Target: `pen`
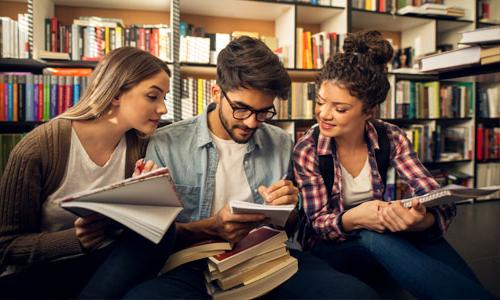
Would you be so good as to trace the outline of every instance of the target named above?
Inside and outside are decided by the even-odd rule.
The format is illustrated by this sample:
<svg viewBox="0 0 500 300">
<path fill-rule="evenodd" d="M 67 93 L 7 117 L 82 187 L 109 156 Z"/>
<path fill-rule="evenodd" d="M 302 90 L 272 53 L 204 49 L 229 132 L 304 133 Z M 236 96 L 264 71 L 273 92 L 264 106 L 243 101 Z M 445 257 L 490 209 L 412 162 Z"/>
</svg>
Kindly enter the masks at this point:
<svg viewBox="0 0 500 300">
<path fill-rule="evenodd" d="M 139 173 L 140 175 L 143 171 L 145 167 L 146 163 L 144 159 L 141 159 L 140 162 L 136 163 L 136 170 L 140 172 Z"/>
<path fill-rule="evenodd" d="M 279 181 L 287 179 L 288 175 L 288 173 L 284 173 L 286 174 L 282 175 Z M 267 201 L 265 201 L 266 199 L 264 199 L 264 206 L 265 205 L 267 205 Z M 267 192 L 266 195 L 263 195 L 267 198 Z M 256 192 L 258 192 L 258 189 L 256 189 Z"/>
</svg>

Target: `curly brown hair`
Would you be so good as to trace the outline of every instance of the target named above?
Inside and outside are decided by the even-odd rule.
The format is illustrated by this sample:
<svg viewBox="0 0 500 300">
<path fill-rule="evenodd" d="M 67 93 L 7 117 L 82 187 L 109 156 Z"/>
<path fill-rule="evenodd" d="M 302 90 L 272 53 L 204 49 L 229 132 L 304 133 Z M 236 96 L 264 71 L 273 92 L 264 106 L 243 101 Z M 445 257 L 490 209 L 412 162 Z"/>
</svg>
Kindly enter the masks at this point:
<svg viewBox="0 0 500 300">
<path fill-rule="evenodd" d="M 333 81 L 340 86 L 349 90 L 350 94 L 363 102 L 364 111 L 366 112 L 383 102 L 387 96 L 390 86 L 387 76 L 387 64 L 391 59 L 393 55 L 393 49 L 389 42 L 383 38 L 380 32 L 376 31 L 363 31 L 356 33 L 348 34 L 344 41 L 343 49 L 344 53 L 337 53 L 328 59 L 317 80 L 317 90 L 321 87 L 322 83 L 326 81 Z"/>
</svg>

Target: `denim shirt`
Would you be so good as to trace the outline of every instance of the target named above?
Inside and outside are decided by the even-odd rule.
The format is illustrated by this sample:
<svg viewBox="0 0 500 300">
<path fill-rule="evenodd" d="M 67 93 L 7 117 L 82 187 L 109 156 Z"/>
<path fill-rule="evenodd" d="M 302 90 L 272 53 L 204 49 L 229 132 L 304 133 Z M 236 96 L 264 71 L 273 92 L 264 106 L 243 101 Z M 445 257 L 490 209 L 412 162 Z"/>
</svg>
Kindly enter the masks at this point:
<svg viewBox="0 0 500 300">
<path fill-rule="evenodd" d="M 208 113 L 214 109 L 216 104 L 212 103 L 201 115 L 169 125 L 158 130 L 151 138 L 147 149 L 146 160 L 152 160 L 160 166 L 169 167 L 178 192 L 184 205 L 184 209 L 177 218 L 178 222 L 190 222 L 205 219 L 211 216 L 215 187 L 216 172 L 218 163 L 218 154 L 213 141 L 209 133 L 208 122 Z M 291 159 L 293 144 L 288 134 L 278 127 L 263 123 L 249 141 L 243 163 L 246 176 L 255 202 L 262 204 L 263 200 L 257 190 L 260 185 L 269 186 L 279 180 L 286 174 L 291 174 Z"/>
</svg>

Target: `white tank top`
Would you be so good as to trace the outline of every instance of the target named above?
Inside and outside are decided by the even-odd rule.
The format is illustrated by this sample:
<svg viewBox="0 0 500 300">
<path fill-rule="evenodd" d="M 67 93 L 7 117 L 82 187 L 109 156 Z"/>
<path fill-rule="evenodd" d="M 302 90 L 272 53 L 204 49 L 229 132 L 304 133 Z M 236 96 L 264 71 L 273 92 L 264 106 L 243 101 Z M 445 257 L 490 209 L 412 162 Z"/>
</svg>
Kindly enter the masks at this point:
<svg viewBox="0 0 500 300">
<path fill-rule="evenodd" d="M 373 200 L 373 195 L 371 175 L 371 168 L 367 157 L 366 161 L 360 173 L 354 178 L 344 167 L 340 162 L 342 177 L 342 186 L 344 198 L 344 206 L 347 208 L 353 207 L 366 201 Z"/>
<path fill-rule="evenodd" d="M 93 162 L 83 147 L 74 129 L 72 129 L 70 150 L 65 173 L 60 185 L 55 192 L 51 194 L 43 204 L 41 212 L 42 216 L 41 229 L 45 232 L 53 232 L 67 229 L 72 227 L 77 216 L 59 207 L 59 201 L 56 199 L 81 191 L 101 187 L 115 182 L 124 179 L 126 156 L 126 140 L 125 135 L 120 141 L 109 159 L 104 166 L 101 167 Z"/>
</svg>

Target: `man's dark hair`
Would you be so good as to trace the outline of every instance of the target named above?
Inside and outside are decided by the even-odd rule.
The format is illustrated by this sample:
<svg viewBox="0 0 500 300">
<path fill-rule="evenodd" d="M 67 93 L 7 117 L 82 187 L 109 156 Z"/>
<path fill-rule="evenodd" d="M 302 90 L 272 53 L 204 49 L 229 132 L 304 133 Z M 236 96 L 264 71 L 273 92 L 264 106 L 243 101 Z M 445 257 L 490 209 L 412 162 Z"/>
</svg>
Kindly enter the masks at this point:
<svg viewBox="0 0 500 300">
<path fill-rule="evenodd" d="M 319 89 L 322 83 L 330 80 L 334 81 L 342 87 L 348 89 L 351 95 L 357 98 L 363 102 L 365 112 L 371 109 L 384 101 L 389 90 L 390 86 L 387 76 L 387 64 L 391 59 L 393 55 L 393 49 L 389 42 L 383 38 L 381 34 L 377 31 L 365 31 L 352 34 L 348 34 L 344 42 L 343 49 L 344 53 L 337 53 L 327 61 L 317 81 L 317 88 Z"/>
<path fill-rule="evenodd" d="M 240 88 L 255 89 L 267 94 L 283 99 L 288 99 L 291 83 L 291 79 L 279 59 L 262 41 L 246 36 L 241 36 L 228 44 L 225 48 L 220 51 L 217 61 L 217 75 L 216 82 L 225 92 Z"/>
</svg>

